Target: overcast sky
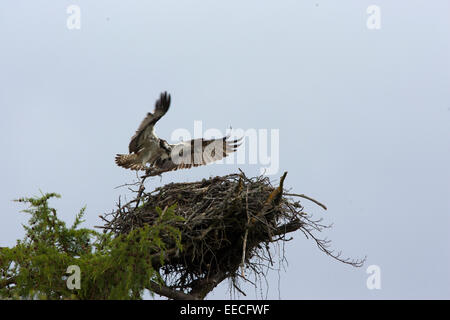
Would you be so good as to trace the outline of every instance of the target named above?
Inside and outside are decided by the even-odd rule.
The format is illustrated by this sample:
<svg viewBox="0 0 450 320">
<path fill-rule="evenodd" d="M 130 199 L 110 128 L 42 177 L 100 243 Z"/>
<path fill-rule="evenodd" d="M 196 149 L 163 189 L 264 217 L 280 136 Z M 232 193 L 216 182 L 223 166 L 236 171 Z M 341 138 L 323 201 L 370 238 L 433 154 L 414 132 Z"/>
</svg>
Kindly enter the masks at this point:
<svg viewBox="0 0 450 320">
<path fill-rule="evenodd" d="M 363 268 L 354 268 L 332 260 L 298 231 L 284 249 L 289 264 L 279 272 L 273 271 L 260 290 L 244 285 L 248 298 L 297 299 L 373 299 L 450 298 L 450 2 L 446 0 L 348 1 L 205 1 L 8 0 L 0 2 L 0 176 L 0 246 L 11 246 L 24 235 L 21 223 L 27 222 L 27 215 L 18 213 L 23 207 L 11 200 L 23 196 L 39 195 L 39 191 L 60 193 L 63 199 L 51 201 L 62 218 L 70 224 L 81 206 L 87 205 L 86 227 L 102 224 L 98 215 L 113 209 L 118 196 L 128 194 L 127 190 L 114 188 L 135 179 L 135 174 L 114 164 L 115 153 L 126 153 L 129 139 L 162 90 L 172 93 L 172 107 L 156 128 L 158 136 L 169 140 L 175 129 L 183 128 L 193 132 L 196 119 L 202 121 L 203 129 L 214 128 L 224 132 L 228 127 L 258 130 L 279 130 L 279 171 L 269 177 L 275 181 L 287 170 L 286 186 L 317 199 L 329 206 L 326 212 L 305 201 L 307 211 L 335 226 L 327 234 L 336 249 L 353 258 L 368 257 Z M 237 172 L 240 167 L 250 176 L 259 174 L 262 164 L 213 165 L 166 174 L 149 182 L 148 188 L 175 181 L 194 181 L 207 177 Z M 372 265 L 380 267 L 381 289 L 368 290 L 366 268 Z M 367 7 L 376 4 L 381 11 L 380 29 L 369 29 Z M 80 29 L 69 29 L 67 8 L 76 4 L 81 11 Z M 225 281 L 209 298 L 229 298 L 228 285 Z"/>
</svg>

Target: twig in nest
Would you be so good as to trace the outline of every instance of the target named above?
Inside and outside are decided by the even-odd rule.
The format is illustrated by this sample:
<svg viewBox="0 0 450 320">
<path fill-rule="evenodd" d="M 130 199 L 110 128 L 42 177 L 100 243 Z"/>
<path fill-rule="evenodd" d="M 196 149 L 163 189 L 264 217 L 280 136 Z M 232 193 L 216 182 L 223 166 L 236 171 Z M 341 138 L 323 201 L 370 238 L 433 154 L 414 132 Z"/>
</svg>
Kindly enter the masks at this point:
<svg viewBox="0 0 450 320">
<path fill-rule="evenodd" d="M 296 194 L 288 193 L 284 193 L 284 195 L 289 196 L 294 196 L 303 198 L 311 201 L 322 207 L 325 210 L 327 210 L 327 207 L 318 201 L 310 197 L 303 194 Z"/>
<path fill-rule="evenodd" d="M 247 186 L 246 197 L 246 204 L 247 222 L 247 226 L 246 226 L 244 238 L 243 243 L 242 255 L 241 270 L 242 276 L 245 280 L 245 274 L 244 270 L 245 266 L 245 260 L 247 241 L 248 233 L 250 221 L 250 217 L 248 209 L 248 188 Z"/>
</svg>

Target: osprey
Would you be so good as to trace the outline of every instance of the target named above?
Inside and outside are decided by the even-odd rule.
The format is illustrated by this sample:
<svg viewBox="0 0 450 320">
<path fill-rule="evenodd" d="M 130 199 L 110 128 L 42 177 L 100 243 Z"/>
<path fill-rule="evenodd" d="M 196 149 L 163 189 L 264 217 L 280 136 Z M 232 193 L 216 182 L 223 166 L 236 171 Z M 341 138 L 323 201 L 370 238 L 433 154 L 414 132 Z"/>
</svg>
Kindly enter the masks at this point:
<svg viewBox="0 0 450 320">
<path fill-rule="evenodd" d="M 163 91 L 155 104 L 154 112 L 147 114 L 129 143 L 129 154 L 117 154 L 115 159 L 116 165 L 133 170 L 147 170 L 153 168 L 165 171 L 177 170 L 184 168 L 189 168 L 207 164 L 225 157 L 236 150 L 239 146 L 240 139 L 230 141 L 228 136 L 218 139 L 196 139 L 176 144 L 170 144 L 166 141 L 157 137 L 154 131 L 154 127 L 158 120 L 165 115 L 169 108 L 171 100 L 170 95 Z M 146 167 L 148 163 L 151 167 Z"/>
</svg>

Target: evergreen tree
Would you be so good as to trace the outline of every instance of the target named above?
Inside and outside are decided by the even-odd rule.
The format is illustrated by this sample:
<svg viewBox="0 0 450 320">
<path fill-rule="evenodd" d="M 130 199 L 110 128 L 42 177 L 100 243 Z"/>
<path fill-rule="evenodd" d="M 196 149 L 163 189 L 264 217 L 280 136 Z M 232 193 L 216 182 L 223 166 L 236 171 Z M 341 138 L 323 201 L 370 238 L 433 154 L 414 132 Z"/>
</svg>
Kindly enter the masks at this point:
<svg viewBox="0 0 450 320">
<path fill-rule="evenodd" d="M 182 250 L 180 231 L 169 225 L 168 221 L 184 219 L 174 214 L 174 205 L 165 210 L 157 209 L 159 215 L 157 223 L 136 229 L 127 234 L 114 237 L 109 233 L 100 233 L 94 230 L 80 227 L 86 208 L 81 209 L 71 227 L 57 217 L 57 211 L 49 205 L 48 201 L 53 198 L 59 198 L 59 194 L 49 193 L 40 197 L 22 198 L 15 201 L 30 205 L 23 211 L 30 215 L 28 224 L 23 226 L 26 232 L 24 240 L 18 240 L 14 248 L 0 248 L 0 297 L 4 299 L 141 299 L 145 289 L 158 287 L 162 282 L 160 275 L 155 270 L 164 263 L 166 246 L 160 235 L 170 236 L 178 250 Z M 81 276 L 79 288 L 73 288 L 73 277 Z M 80 275 L 67 273 L 71 265 L 80 270 Z"/>
</svg>

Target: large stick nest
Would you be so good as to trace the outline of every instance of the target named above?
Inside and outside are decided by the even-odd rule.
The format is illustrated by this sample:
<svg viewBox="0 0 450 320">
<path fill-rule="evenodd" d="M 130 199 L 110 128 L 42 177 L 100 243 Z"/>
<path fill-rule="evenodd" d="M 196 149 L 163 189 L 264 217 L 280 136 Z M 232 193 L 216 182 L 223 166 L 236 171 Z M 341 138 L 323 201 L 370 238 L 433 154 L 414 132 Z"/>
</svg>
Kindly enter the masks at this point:
<svg viewBox="0 0 450 320">
<path fill-rule="evenodd" d="M 173 225 L 182 232 L 183 251 L 175 250 L 175 244 L 168 239 L 168 247 L 173 249 L 164 265 L 159 266 L 160 272 L 165 278 L 168 287 L 202 298 L 219 283 L 226 278 L 231 278 L 236 289 L 240 291 L 235 280 L 239 278 L 248 279 L 245 274 L 252 271 L 259 275 L 263 274 L 264 267 L 273 265 L 269 244 L 279 241 L 287 241 L 286 234 L 298 230 L 302 231 L 307 237 L 313 239 L 321 250 L 340 261 L 359 267 L 364 261 L 344 259 L 328 249 L 328 241 L 317 238 L 315 234 L 327 227 L 314 220 L 306 213 L 298 198 L 307 199 L 326 209 L 324 205 L 304 195 L 292 194 L 283 188 L 286 173 L 282 176 L 278 187 L 273 186 L 267 177 L 248 178 L 242 173 L 207 179 L 198 182 L 184 183 L 170 183 L 146 194 L 142 181 L 136 198 L 111 213 L 104 228 L 117 235 L 127 233 L 146 224 L 154 224 L 157 220 L 156 206 L 163 209 L 176 204 L 176 214 L 183 217 L 185 221 L 174 221 Z"/>
</svg>

